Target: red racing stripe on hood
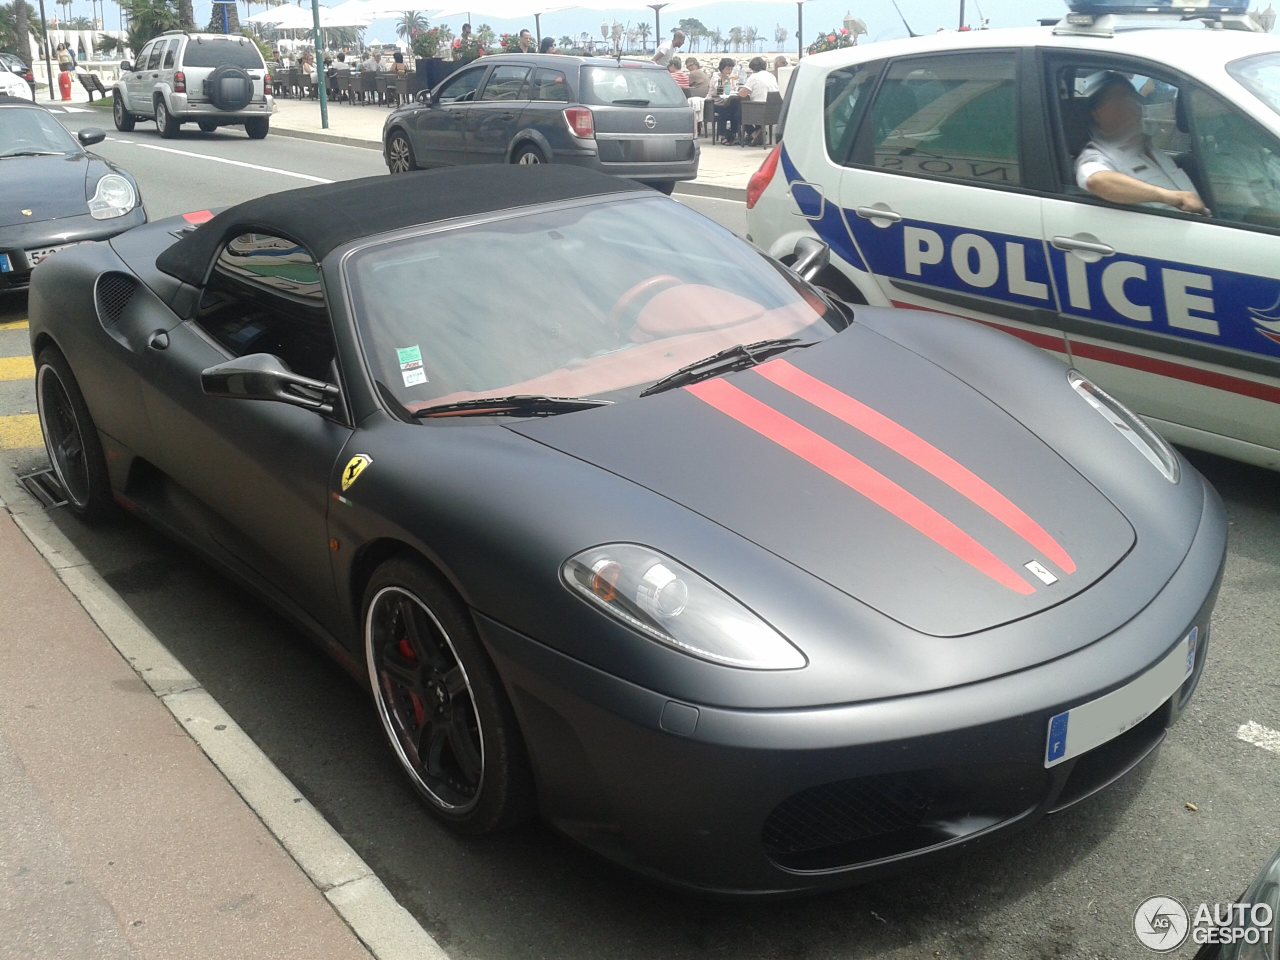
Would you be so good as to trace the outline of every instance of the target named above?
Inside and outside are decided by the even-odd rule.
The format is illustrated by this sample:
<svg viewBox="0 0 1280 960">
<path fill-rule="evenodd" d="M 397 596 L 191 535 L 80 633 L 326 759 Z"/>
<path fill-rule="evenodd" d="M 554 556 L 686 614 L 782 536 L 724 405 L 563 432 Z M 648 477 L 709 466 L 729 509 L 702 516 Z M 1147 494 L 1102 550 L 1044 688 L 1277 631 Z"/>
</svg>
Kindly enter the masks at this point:
<svg viewBox="0 0 1280 960">
<path fill-rule="evenodd" d="M 968 534 L 902 487 L 836 445 L 722 379 L 713 379 L 682 388 L 710 406 L 854 490 L 977 570 L 1016 593 L 1029 596 L 1035 589 L 1007 565 Z"/>
<path fill-rule="evenodd" d="M 1007 527 L 1067 574 L 1075 573 L 1076 564 L 1063 547 L 1023 511 L 992 486 L 948 455 L 895 421 L 796 367 L 784 359 L 775 359 L 755 368 L 756 373 L 778 386 L 860 431 L 932 475 L 968 499 Z"/>
</svg>

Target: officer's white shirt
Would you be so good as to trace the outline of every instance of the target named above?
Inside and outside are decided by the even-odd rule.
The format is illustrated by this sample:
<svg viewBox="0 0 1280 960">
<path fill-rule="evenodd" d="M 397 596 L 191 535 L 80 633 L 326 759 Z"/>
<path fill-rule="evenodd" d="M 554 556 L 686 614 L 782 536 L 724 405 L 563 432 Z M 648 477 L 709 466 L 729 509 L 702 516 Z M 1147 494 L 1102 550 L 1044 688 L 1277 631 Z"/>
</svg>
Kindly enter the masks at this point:
<svg viewBox="0 0 1280 960">
<path fill-rule="evenodd" d="M 1170 190 L 1189 192 L 1198 196 L 1196 189 L 1189 177 L 1166 153 L 1151 146 L 1148 137 L 1140 134 L 1123 141 L 1108 140 L 1095 136 L 1080 153 L 1076 162 L 1077 184 L 1086 190 L 1089 178 L 1099 172 L 1110 171 L 1122 173 L 1148 184 Z"/>
</svg>

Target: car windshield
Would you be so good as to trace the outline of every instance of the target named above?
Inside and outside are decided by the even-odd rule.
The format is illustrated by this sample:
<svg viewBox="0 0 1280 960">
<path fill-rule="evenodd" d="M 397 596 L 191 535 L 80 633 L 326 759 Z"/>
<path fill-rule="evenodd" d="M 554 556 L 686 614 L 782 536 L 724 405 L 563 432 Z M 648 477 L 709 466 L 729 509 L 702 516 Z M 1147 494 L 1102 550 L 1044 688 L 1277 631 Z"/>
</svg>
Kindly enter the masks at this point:
<svg viewBox="0 0 1280 960">
<path fill-rule="evenodd" d="M 263 69 L 262 59 L 253 44 L 247 40 L 234 40 L 192 39 L 188 44 L 183 60 L 184 66 L 188 68 L 214 68 L 224 65 L 229 65 L 249 69 Z"/>
<path fill-rule="evenodd" d="M 1280 54 L 1268 53 L 1236 61 L 1228 66 L 1228 70 L 1239 82 L 1276 112 L 1280 114 Z"/>
<path fill-rule="evenodd" d="M 360 249 L 346 261 L 344 272 L 368 365 L 375 379 L 408 410 L 480 398 L 531 395 L 623 399 L 688 364 L 735 345 L 789 337 L 811 342 L 833 335 L 846 321 L 813 289 L 721 227 L 682 206 L 656 196 L 588 202 L 405 239 L 391 239 Z"/>
<path fill-rule="evenodd" d="M 77 143 L 55 118 L 42 108 L 30 107 L 0 107 L 0 158 L 44 153 L 63 154 L 79 153 L 81 149 Z"/>
<path fill-rule="evenodd" d="M 610 105 L 617 104 L 658 107 L 687 106 L 687 99 L 667 70 L 629 66 L 587 66 L 582 69 L 581 96 L 583 104 Z"/>
</svg>

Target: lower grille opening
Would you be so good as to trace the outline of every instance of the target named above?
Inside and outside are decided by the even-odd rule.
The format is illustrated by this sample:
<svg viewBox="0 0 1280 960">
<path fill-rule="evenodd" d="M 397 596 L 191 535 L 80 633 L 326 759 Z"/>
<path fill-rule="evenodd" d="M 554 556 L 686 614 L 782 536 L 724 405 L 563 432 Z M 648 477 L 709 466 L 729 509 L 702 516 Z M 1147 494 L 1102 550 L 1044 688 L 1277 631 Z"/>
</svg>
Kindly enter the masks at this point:
<svg viewBox="0 0 1280 960">
<path fill-rule="evenodd" d="M 1161 743 L 1171 716 L 1172 698 L 1147 718 L 1120 736 L 1081 755 L 1075 763 L 1051 812 L 1058 812 L 1100 791 L 1127 773 Z"/>
<path fill-rule="evenodd" d="M 761 839 L 769 857 L 782 868 L 803 871 L 834 869 L 897 856 L 968 836 L 1033 810 L 1046 785 L 1046 771 L 1027 764 L 975 764 L 961 768 L 944 768 L 855 778 L 824 784 L 801 791 L 779 804 L 766 819 Z"/>
</svg>

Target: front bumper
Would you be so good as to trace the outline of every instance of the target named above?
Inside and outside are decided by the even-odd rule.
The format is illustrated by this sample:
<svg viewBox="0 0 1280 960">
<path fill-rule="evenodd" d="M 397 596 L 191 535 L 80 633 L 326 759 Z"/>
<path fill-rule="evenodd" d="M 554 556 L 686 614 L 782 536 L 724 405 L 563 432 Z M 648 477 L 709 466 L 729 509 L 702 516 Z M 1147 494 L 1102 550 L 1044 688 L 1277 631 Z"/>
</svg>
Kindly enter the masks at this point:
<svg viewBox="0 0 1280 960">
<path fill-rule="evenodd" d="M 610 859 L 668 883 L 720 894 L 774 894 L 848 885 L 903 868 L 923 857 L 962 850 L 992 834 L 1066 808 L 1112 784 L 1155 750 L 1190 698 L 1204 668 L 1209 623 L 1225 559 L 1225 517 L 1218 497 L 1207 484 L 1198 534 L 1180 568 L 1161 592 L 1120 629 L 1061 659 L 993 680 L 914 696 L 801 710 L 740 710 L 678 702 L 595 669 L 477 614 L 479 628 L 507 686 L 534 764 L 544 816 L 556 828 Z M 1119 688 L 1163 658 L 1194 625 L 1202 637 L 1191 673 L 1179 689 L 1147 718 L 1111 741 L 1049 769 L 1044 766 L 1048 718 Z"/>
<path fill-rule="evenodd" d="M 123 216 L 107 220 L 97 220 L 87 213 L 79 216 L 0 227 L 0 254 L 7 254 L 13 270 L 0 273 L 0 290 L 25 288 L 29 285 L 32 266 L 28 261 L 25 251 L 83 242 L 106 240 L 147 221 L 144 207 L 140 204 Z"/>
</svg>

